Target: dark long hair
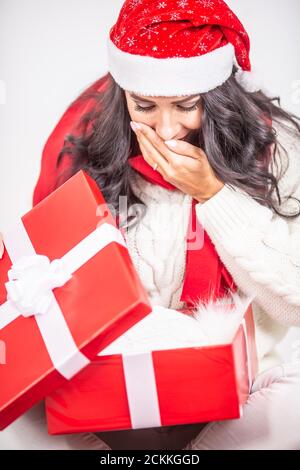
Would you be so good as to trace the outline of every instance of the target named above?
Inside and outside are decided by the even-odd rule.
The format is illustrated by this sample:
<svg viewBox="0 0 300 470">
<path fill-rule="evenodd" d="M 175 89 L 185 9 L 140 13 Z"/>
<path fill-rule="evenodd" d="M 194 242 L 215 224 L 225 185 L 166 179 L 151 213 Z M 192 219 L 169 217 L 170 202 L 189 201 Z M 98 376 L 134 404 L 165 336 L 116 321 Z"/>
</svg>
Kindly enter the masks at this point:
<svg viewBox="0 0 300 470">
<path fill-rule="evenodd" d="M 208 92 L 201 95 L 202 119 L 201 128 L 192 132 L 184 139 L 202 148 L 206 154 L 210 164 L 218 178 L 225 183 L 241 188 L 261 204 L 270 208 L 282 217 L 293 218 L 300 215 L 300 210 L 293 214 L 283 214 L 279 210 L 282 201 L 278 186 L 278 182 L 283 173 L 276 176 L 273 169 L 281 164 L 275 159 L 277 149 L 287 153 L 277 138 L 277 133 L 273 126 L 275 122 L 280 123 L 296 138 L 300 138 L 300 118 L 282 108 L 279 97 L 270 98 L 262 92 L 248 93 L 239 85 L 234 76 L 236 69 L 234 65 L 232 74 L 224 84 Z M 130 119 L 124 90 L 116 82 L 109 72 L 97 83 L 106 83 L 100 91 L 91 91 L 80 96 L 79 101 L 83 102 L 90 100 L 93 104 L 90 111 L 82 115 L 79 125 L 81 130 L 80 135 L 67 135 L 57 162 L 58 168 L 64 156 L 68 155 L 72 159 L 68 170 L 61 173 L 57 181 L 57 186 L 81 169 L 85 170 L 98 184 L 108 204 L 115 209 L 115 214 L 119 216 L 119 196 L 126 196 L 130 216 L 129 223 L 136 223 L 141 215 L 135 209 L 130 214 L 130 208 L 142 207 L 146 210 L 144 204 L 136 195 L 131 186 L 131 173 L 135 171 L 128 163 L 128 158 L 141 153 L 136 137 L 130 126 Z M 290 195 L 289 197 L 296 200 L 300 206 L 300 201 Z"/>
</svg>

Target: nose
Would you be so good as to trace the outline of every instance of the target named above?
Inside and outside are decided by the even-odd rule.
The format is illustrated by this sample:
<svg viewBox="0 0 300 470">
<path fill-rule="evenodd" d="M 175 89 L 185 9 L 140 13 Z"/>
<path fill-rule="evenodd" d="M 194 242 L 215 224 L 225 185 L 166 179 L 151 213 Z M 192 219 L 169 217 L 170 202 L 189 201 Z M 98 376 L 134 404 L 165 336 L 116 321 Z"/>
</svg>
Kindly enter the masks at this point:
<svg viewBox="0 0 300 470">
<path fill-rule="evenodd" d="M 176 136 L 180 135 L 180 131 L 181 127 L 180 123 L 174 118 L 172 117 L 172 113 L 166 112 L 162 112 L 160 116 L 158 118 L 156 123 L 155 130 L 159 137 L 163 140 L 169 140 L 176 139 Z"/>
</svg>

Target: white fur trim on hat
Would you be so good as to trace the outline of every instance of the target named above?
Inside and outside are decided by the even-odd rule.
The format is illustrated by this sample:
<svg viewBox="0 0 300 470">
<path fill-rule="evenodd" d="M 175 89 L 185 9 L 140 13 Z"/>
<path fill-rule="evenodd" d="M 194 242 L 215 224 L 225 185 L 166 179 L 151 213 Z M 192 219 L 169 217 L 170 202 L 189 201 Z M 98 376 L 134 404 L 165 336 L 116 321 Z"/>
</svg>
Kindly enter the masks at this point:
<svg viewBox="0 0 300 470">
<path fill-rule="evenodd" d="M 107 45 L 109 71 L 115 80 L 123 89 L 143 95 L 154 96 L 180 96 L 207 92 L 223 84 L 231 75 L 234 63 L 235 53 L 233 45 L 230 43 L 204 55 L 185 58 L 181 57 L 169 58 L 156 58 L 134 54 L 127 53 L 118 48 L 108 36 Z"/>
</svg>

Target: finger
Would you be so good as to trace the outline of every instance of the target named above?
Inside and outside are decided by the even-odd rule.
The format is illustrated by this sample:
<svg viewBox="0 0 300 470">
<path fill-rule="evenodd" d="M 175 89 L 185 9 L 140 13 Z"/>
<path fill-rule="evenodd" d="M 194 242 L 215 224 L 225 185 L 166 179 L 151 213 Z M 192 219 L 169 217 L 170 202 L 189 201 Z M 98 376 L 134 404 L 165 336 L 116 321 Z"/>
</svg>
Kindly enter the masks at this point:
<svg viewBox="0 0 300 470">
<path fill-rule="evenodd" d="M 144 124 L 140 123 L 141 129 L 141 134 L 151 141 L 163 157 L 165 157 L 170 164 L 180 165 L 184 162 L 178 157 L 188 156 L 197 160 L 200 160 L 207 157 L 202 149 L 187 142 L 186 141 L 176 140 L 163 141 L 152 128 Z"/>
<path fill-rule="evenodd" d="M 156 162 L 150 158 L 149 157 L 147 153 L 147 151 L 145 147 L 142 142 L 139 142 L 140 147 L 143 154 L 143 156 L 146 162 L 153 168 Z M 157 171 L 163 176 L 164 174 L 162 169 L 158 166 L 156 170 Z"/>
<path fill-rule="evenodd" d="M 152 168 L 156 162 L 158 166 L 162 173 L 165 174 L 168 172 L 170 166 L 168 162 L 159 152 L 147 138 L 147 137 L 142 134 L 138 135 L 138 140 L 141 146 L 142 144 L 144 148 L 148 158 L 153 162 L 152 166 Z"/>
<path fill-rule="evenodd" d="M 146 139 L 151 143 L 154 148 L 158 151 L 160 156 L 164 158 L 169 164 L 174 163 L 174 162 L 179 163 L 178 160 L 179 156 L 175 153 L 173 153 L 164 142 L 151 127 L 141 123 L 139 123 L 141 129 L 137 131 L 137 135 Z"/>
<path fill-rule="evenodd" d="M 173 152 L 178 154 L 188 156 L 195 159 L 200 160 L 207 157 L 204 151 L 200 148 L 189 143 L 185 141 L 177 140 L 168 140 L 170 141 L 165 141 L 165 145 L 172 149 Z"/>
<path fill-rule="evenodd" d="M 145 147 L 141 141 L 139 141 L 139 146 L 142 153 L 143 157 L 148 164 L 152 167 L 154 166 L 154 162 L 150 159 L 145 148 Z"/>
</svg>

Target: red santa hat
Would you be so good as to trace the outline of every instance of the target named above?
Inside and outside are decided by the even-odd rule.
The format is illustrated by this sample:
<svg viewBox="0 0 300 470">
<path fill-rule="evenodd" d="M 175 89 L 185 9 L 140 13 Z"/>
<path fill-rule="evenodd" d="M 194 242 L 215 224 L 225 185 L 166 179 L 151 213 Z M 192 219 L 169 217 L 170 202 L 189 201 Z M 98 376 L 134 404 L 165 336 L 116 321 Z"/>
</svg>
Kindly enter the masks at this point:
<svg viewBox="0 0 300 470">
<path fill-rule="evenodd" d="M 220 86 L 230 77 L 234 64 L 239 68 L 235 76 L 238 82 L 250 93 L 262 89 L 258 77 L 253 74 L 249 58 L 250 46 L 249 36 L 239 19 L 223 0 L 125 0 L 115 25 L 110 29 L 107 44 L 109 70 L 114 79 L 122 88 L 139 94 L 151 96 L 179 96 L 206 92 Z"/>
</svg>

